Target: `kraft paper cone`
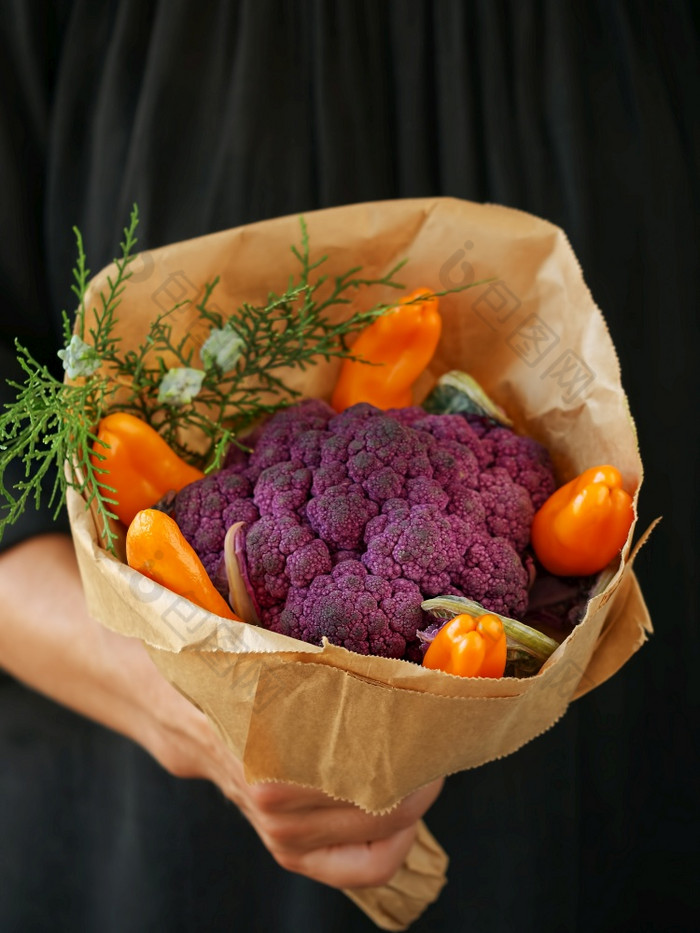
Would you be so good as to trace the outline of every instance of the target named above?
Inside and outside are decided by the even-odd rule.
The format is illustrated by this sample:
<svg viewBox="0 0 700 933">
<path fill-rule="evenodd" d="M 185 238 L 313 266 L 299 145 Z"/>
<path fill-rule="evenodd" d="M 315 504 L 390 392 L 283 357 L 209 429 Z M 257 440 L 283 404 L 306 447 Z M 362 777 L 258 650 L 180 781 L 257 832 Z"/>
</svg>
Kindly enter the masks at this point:
<svg viewBox="0 0 700 933">
<path fill-rule="evenodd" d="M 437 777 L 476 766 L 513 752 L 550 727 L 564 714 L 570 702 L 617 671 L 645 640 L 652 626 L 628 557 L 633 530 L 603 590 L 590 599 L 585 617 L 538 674 L 532 678 L 462 679 L 398 660 L 360 656 L 334 645 L 314 646 L 252 626 L 215 617 L 136 573 L 101 548 L 92 516 L 74 493 L 69 498 L 69 514 L 89 608 L 94 617 L 113 630 L 143 640 L 162 674 L 204 712 L 243 763 L 249 781 L 285 781 L 315 788 L 378 813 Z M 368 276 L 381 276 L 405 256 L 410 260 L 399 276 L 409 291 L 422 286 L 437 291 L 490 278 L 488 283 L 439 299 L 444 331 L 435 357 L 416 389 L 419 402 L 445 371 L 468 370 L 513 419 L 516 429 L 541 441 L 550 451 L 560 483 L 594 464 L 613 463 L 620 469 L 626 487 L 638 494 L 643 475 L 635 430 L 620 379 L 619 365 L 606 325 L 585 284 L 578 263 L 562 231 L 543 220 L 506 208 L 447 199 L 421 199 L 356 205 L 306 214 L 313 258 L 328 254 L 325 272 L 332 276 L 360 264 Z M 140 343 L 163 304 L 201 296 L 204 283 L 222 277 L 214 296 L 218 309 L 232 313 L 244 302 L 264 302 L 269 290 L 281 291 L 297 268 L 289 246 L 299 242 L 299 218 L 288 216 L 153 250 L 136 261 L 142 271 L 127 286 L 118 315 L 123 351 Z M 445 856 L 423 827 L 406 865 L 389 887 L 350 894 L 385 929 L 404 929 L 436 895 L 444 882 Z M 286 375 L 286 382 L 309 396 L 329 399 L 338 372 L 338 360 Z M 202 331 L 191 305 L 172 315 L 176 335 Z M 395 299 L 395 293 L 376 287 L 358 295 L 357 308 Z M 105 282 L 105 269 L 91 284 L 87 308 Z"/>
</svg>

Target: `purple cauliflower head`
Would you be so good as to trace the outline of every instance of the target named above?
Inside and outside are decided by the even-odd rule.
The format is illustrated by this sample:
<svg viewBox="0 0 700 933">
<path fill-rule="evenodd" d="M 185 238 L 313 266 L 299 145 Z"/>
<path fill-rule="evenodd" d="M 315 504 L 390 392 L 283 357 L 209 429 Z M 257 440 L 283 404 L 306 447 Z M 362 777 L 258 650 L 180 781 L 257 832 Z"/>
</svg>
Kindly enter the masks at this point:
<svg viewBox="0 0 700 933">
<path fill-rule="evenodd" d="M 318 643 L 322 636 L 360 652 L 419 659 L 415 632 L 424 624 L 419 605 L 424 598 L 441 594 L 464 595 L 506 615 L 521 617 L 527 605 L 531 560 L 527 549 L 533 513 L 555 487 L 549 456 L 539 444 L 479 415 L 430 415 L 417 407 L 385 412 L 363 402 L 337 415 L 324 402 L 308 400 L 278 413 L 251 435 L 252 454 L 236 453 L 227 469 L 190 486 L 175 497 L 172 514 L 220 587 L 225 587 L 222 560 L 224 534 L 233 522 L 245 522 L 244 573 L 264 626 Z"/>
</svg>

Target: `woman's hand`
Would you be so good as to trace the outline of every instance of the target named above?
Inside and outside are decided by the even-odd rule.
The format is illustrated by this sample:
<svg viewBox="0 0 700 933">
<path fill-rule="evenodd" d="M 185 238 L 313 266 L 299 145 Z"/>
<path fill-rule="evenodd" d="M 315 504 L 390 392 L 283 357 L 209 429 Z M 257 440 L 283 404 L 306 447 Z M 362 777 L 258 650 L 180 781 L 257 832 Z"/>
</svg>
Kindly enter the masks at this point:
<svg viewBox="0 0 700 933">
<path fill-rule="evenodd" d="M 0 615 L 0 667 L 47 696 L 137 741 L 174 776 L 209 779 L 241 809 L 277 862 L 285 868 L 335 887 L 346 888 L 378 885 L 387 882 L 400 867 L 414 839 L 417 823 L 437 797 L 443 784 L 440 780 L 410 795 L 388 814 L 373 817 L 356 807 L 308 789 L 282 784 L 247 784 L 242 766 L 202 713 L 177 692 L 158 672 L 141 642 L 110 632 L 88 615 L 71 541 L 63 535 L 45 535 L 25 542 L 0 555 L 0 592 L 4 593 Z"/>
<path fill-rule="evenodd" d="M 280 784 L 264 784 L 248 788 L 243 801 L 239 805 L 279 864 L 283 867 L 335 887 L 352 888 L 384 884 L 390 880 L 403 863 L 415 837 L 417 823 L 440 793 L 443 781 L 439 780 L 408 796 L 390 813 L 380 816 L 370 815 L 349 804 L 336 801 L 320 793 Z"/>
<path fill-rule="evenodd" d="M 186 732 L 170 739 L 156 754 L 168 770 L 181 776 L 209 778 L 241 809 L 275 859 L 282 867 L 334 887 L 345 888 L 372 886 L 386 883 L 401 866 L 414 840 L 417 823 L 439 795 L 443 781 L 436 781 L 408 796 L 392 812 L 379 816 L 371 815 L 346 802 L 335 800 L 317 791 L 280 783 L 248 784 L 245 780 L 242 765 L 223 743 L 203 715 L 188 703 Z"/>
</svg>

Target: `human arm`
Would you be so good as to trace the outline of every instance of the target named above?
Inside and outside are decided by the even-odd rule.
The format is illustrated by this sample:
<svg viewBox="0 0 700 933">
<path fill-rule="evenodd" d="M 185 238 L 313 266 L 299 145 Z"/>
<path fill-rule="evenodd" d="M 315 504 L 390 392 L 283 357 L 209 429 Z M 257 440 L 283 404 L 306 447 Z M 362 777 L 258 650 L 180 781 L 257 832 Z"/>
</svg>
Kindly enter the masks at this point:
<svg viewBox="0 0 700 933">
<path fill-rule="evenodd" d="M 380 818 L 311 790 L 280 784 L 247 785 L 241 765 L 200 712 L 163 679 L 140 642 L 108 631 L 88 616 L 71 541 L 65 534 L 41 534 L 10 548 L 0 555 L 0 592 L 4 593 L 0 616 L 0 667 L 36 690 L 139 743 L 174 776 L 212 780 L 227 798 L 241 809 L 277 862 L 286 868 L 335 887 L 346 888 L 380 884 L 388 880 L 400 866 L 414 839 L 416 823 L 438 795 L 442 782 L 436 782 L 408 797 L 392 812 Z"/>
</svg>

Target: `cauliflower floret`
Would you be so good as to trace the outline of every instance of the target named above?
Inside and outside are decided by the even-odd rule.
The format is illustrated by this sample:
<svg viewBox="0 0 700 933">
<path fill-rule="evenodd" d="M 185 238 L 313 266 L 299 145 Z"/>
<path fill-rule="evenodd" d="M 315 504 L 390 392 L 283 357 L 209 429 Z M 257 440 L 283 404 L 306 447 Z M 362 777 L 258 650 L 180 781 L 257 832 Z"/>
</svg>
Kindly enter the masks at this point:
<svg viewBox="0 0 700 933">
<path fill-rule="evenodd" d="M 539 509 L 544 502 L 554 492 L 555 484 L 550 457 L 546 449 L 533 438 L 516 434 L 507 428 L 479 419 L 473 421 L 477 431 L 481 431 L 481 443 L 494 465 L 505 469 L 513 481 L 527 490 L 535 510 Z"/>
<path fill-rule="evenodd" d="M 480 477 L 480 498 L 485 511 L 487 529 L 492 536 L 504 538 L 510 542 L 517 552 L 522 552 L 529 542 L 534 509 L 531 498 L 526 489 L 512 480 L 506 470 L 501 467 L 494 467 L 483 472 Z"/>
<path fill-rule="evenodd" d="M 353 560 L 345 560 L 334 567 L 331 573 L 316 577 L 308 588 L 291 590 L 284 609 L 273 624 L 274 630 L 319 645 L 324 636 L 333 643 L 364 655 L 370 654 L 398 658 L 403 657 L 409 646 L 417 641 L 416 631 L 424 625 L 424 615 L 420 607 L 422 596 L 420 590 L 414 583 L 401 579 L 391 582 L 369 574 L 363 564 Z"/>
<path fill-rule="evenodd" d="M 269 608 L 285 600 L 291 582 L 287 572 L 287 559 L 313 540 L 315 536 L 309 527 L 301 523 L 297 517 L 290 514 L 270 515 L 261 518 L 251 526 L 246 535 L 245 554 L 248 574 L 258 605 L 262 608 Z"/>
<path fill-rule="evenodd" d="M 249 475 L 255 480 L 263 470 L 277 463 L 288 461 L 290 457 L 290 449 L 293 442 L 303 433 L 314 430 L 325 429 L 330 419 L 335 413 L 326 403 L 315 399 L 309 399 L 274 414 L 259 434 L 257 441 L 249 460 Z"/>
<path fill-rule="evenodd" d="M 528 573 L 516 552 L 506 539 L 483 536 L 475 538 L 465 551 L 463 567 L 452 580 L 467 597 L 481 603 L 488 609 L 508 616 L 517 618 L 523 614 L 527 605 Z"/>
<path fill-rule="evenodd" d="M 366 497 L 361 486 L 354 484 L 339 486 L 332 486 L 320 495 L 310 500 L 306 508 L 307 518 L 314 531 L 332 548 L 338 550 L 357 549 L 363 537 L 366 524 L 379 510 L 377 504 Z"/>
<path fill-rule="evenodd" d="M 457 516 L 443 514 L 436 505 L 422 504 L 411 506 L 405 500 L 395 499 L 385 503 L 382 514 L 368 523 L 365 533 L 367 548 L 361 560 L 371 573 L 389 580 L 402 578 L 414 581 L 426 596 L 434 596 L 444 592 L 461 566 L 469 538 L 469 529 Z"/>
<path fill-rule="evenodd" d="M 238 467 L 234 466 L 203 478 L 183 488 L 174 498 L 170 512 L 187 540 L 198 554 L 211 578 L 215 578 L 221 561 L 226 531 L 236 522 L 255 522 L 259 516 L 258 510 L 251 498 L 253 488 L 248 478 L 241 474 Z"/>
<path fill-rule="evenodd" d="M 256 483 L 253 499 L 261 515 L 280 515 L 297 512 L 305 506 L 311 485 L 312 477 L 311 470 L 297 460 L 278 463 L 262 471 Z"/>
</svg>

